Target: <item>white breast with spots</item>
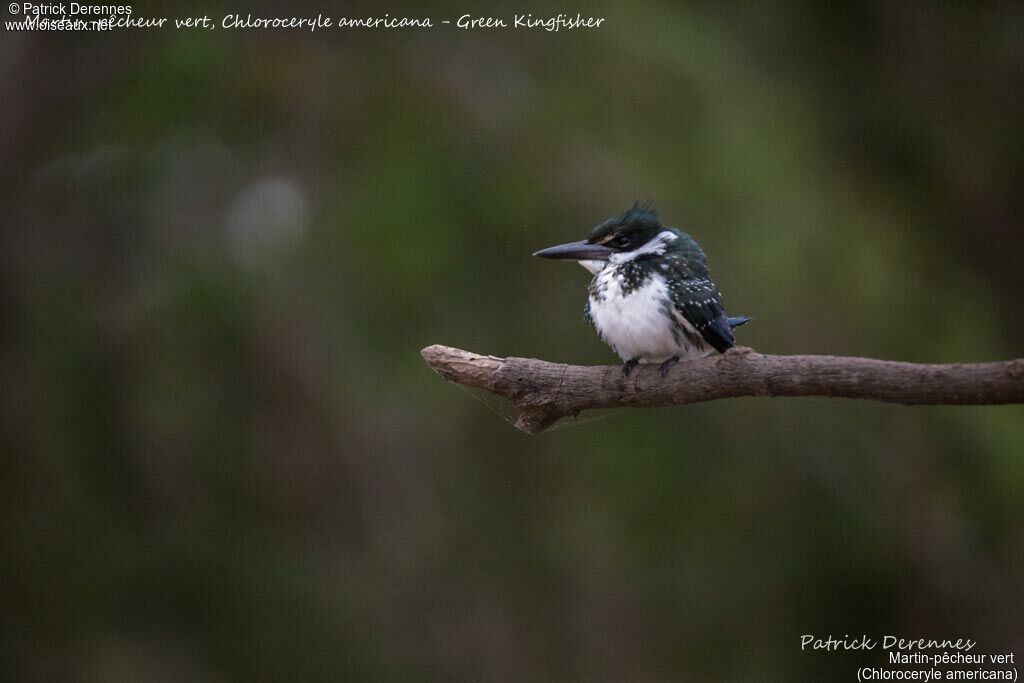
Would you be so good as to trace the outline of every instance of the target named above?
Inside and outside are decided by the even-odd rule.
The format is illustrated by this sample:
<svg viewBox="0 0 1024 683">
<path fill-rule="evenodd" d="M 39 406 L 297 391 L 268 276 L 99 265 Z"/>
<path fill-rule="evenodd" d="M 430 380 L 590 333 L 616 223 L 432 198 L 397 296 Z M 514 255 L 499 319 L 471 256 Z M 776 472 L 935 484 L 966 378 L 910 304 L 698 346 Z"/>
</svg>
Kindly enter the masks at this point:
<svg viewBox="0 0 1024 683">
<path fill-rule="evenodd" d="M 599 334 L 623 360 L 638 359 L 647 362 L 661 362 L 675 355 L 683 359 L 706 355 L 708 347 L 696 348 L 690 343 L 680 325 L 689 325 L 673 311 L 664 277 L 654 274 L 641 286 L 624 293 L 614 265 L 603 269 L 595 278 L 589 302 L 590 316 Z"/>
</svg>

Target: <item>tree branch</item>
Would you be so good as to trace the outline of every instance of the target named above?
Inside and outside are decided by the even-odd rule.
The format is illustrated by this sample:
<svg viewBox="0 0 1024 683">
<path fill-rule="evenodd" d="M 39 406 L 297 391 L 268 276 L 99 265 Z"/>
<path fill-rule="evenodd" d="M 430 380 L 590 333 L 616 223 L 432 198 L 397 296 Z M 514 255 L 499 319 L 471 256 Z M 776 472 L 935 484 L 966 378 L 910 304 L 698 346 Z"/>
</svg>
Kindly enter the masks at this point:
<svg viewBox="0 0 1024 683">
<path fill-rule="evenodd" d="M 745 396 L 819 396 L 855 398 L 905 404 L 951 404 L 966 405 L 1024 403 L 1024 359 L 976 364 L 919 364 L 852 357 L 763 355 L 741 346 L 720 355 L 671 365 L 666 377 L 660 377 L 657 365 L 639 365 L 627 379 L 619 366 L 573 366 L 532 359 L 485 356 L 436 344 L 420 352 L 427 364 L 444 379 L 468 386 L 480 388 L 512 400 L 518 413 L 517 428 L 531 434 L 540 433 L 564 416 L 577 416 L 582 410 L 617 407 L 658 407 Z"/>
</svg>

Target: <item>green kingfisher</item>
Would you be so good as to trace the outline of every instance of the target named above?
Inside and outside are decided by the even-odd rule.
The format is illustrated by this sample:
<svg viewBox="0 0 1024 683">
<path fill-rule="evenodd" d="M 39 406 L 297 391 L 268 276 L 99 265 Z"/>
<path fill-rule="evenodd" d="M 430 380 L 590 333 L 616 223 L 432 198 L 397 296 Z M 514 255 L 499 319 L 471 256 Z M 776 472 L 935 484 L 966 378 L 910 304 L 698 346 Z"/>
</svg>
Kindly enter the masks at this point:
<svg viewBox="0 0 1024 683">
<path fill-rule="evenodd" d="M 594 275 L 589 287 L 584 317 L 596 330 L 601 339 L 624 361 L 623 373 L 627 376 L 638 363 L 660 363 L 660 373 L 664 377 L 670 365 L 680 360 L 701 357 L 716 351 L 722 353 L 736 344 L 732 329 L 752 320 L 748 316 L 726 317 L 719 290 L 710 278 L 704 252 L 694 239 L 679 229 L 663 226 L 651 204 L 635 203 L 633 207 L 595 227 L 584 240 L 560 245 L 538 251 L 533 255 L 553 259 L 575 260 Z"/>
</svg>

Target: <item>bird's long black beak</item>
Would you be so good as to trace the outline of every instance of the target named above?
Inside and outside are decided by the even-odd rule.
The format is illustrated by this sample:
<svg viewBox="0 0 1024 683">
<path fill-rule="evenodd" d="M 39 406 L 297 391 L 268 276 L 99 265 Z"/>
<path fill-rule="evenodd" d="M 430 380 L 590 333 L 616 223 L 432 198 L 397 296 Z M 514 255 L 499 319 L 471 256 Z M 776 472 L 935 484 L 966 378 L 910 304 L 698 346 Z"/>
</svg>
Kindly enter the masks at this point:
<svg viewBox="0 0 1024 683">
<path fill-rule="evenodd" d="M 611 248 L 598 244 L 592 244 L 584 240 L 555 246 L 537 251 L 532 255 L 551 259 L 572 260 L 607 260 L 609 255 L 615 251 Z"/>
</svg>

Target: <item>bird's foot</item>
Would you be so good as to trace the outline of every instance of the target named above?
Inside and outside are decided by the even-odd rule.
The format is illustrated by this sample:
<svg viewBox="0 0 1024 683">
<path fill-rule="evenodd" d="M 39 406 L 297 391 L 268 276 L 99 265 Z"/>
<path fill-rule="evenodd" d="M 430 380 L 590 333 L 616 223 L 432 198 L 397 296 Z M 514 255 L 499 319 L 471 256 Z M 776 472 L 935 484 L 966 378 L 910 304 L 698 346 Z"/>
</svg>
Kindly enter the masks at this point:
<svg viewBox="0 0 1024 683">
<path fill-rule="evenodd" d="M 622 367 L 622 372 L 625 377 L 629 376 L 632 369 L 639 364 L 639 360 L 635 358 L 625 361 Z"/>
<path fill-rule="evenodd" d="M 679 356 L 673 356 L 660 364 L 659 369 L 660 374 L 663 378 L 666 376 L 670 366 L 680 361 Z"/>
</svg>

